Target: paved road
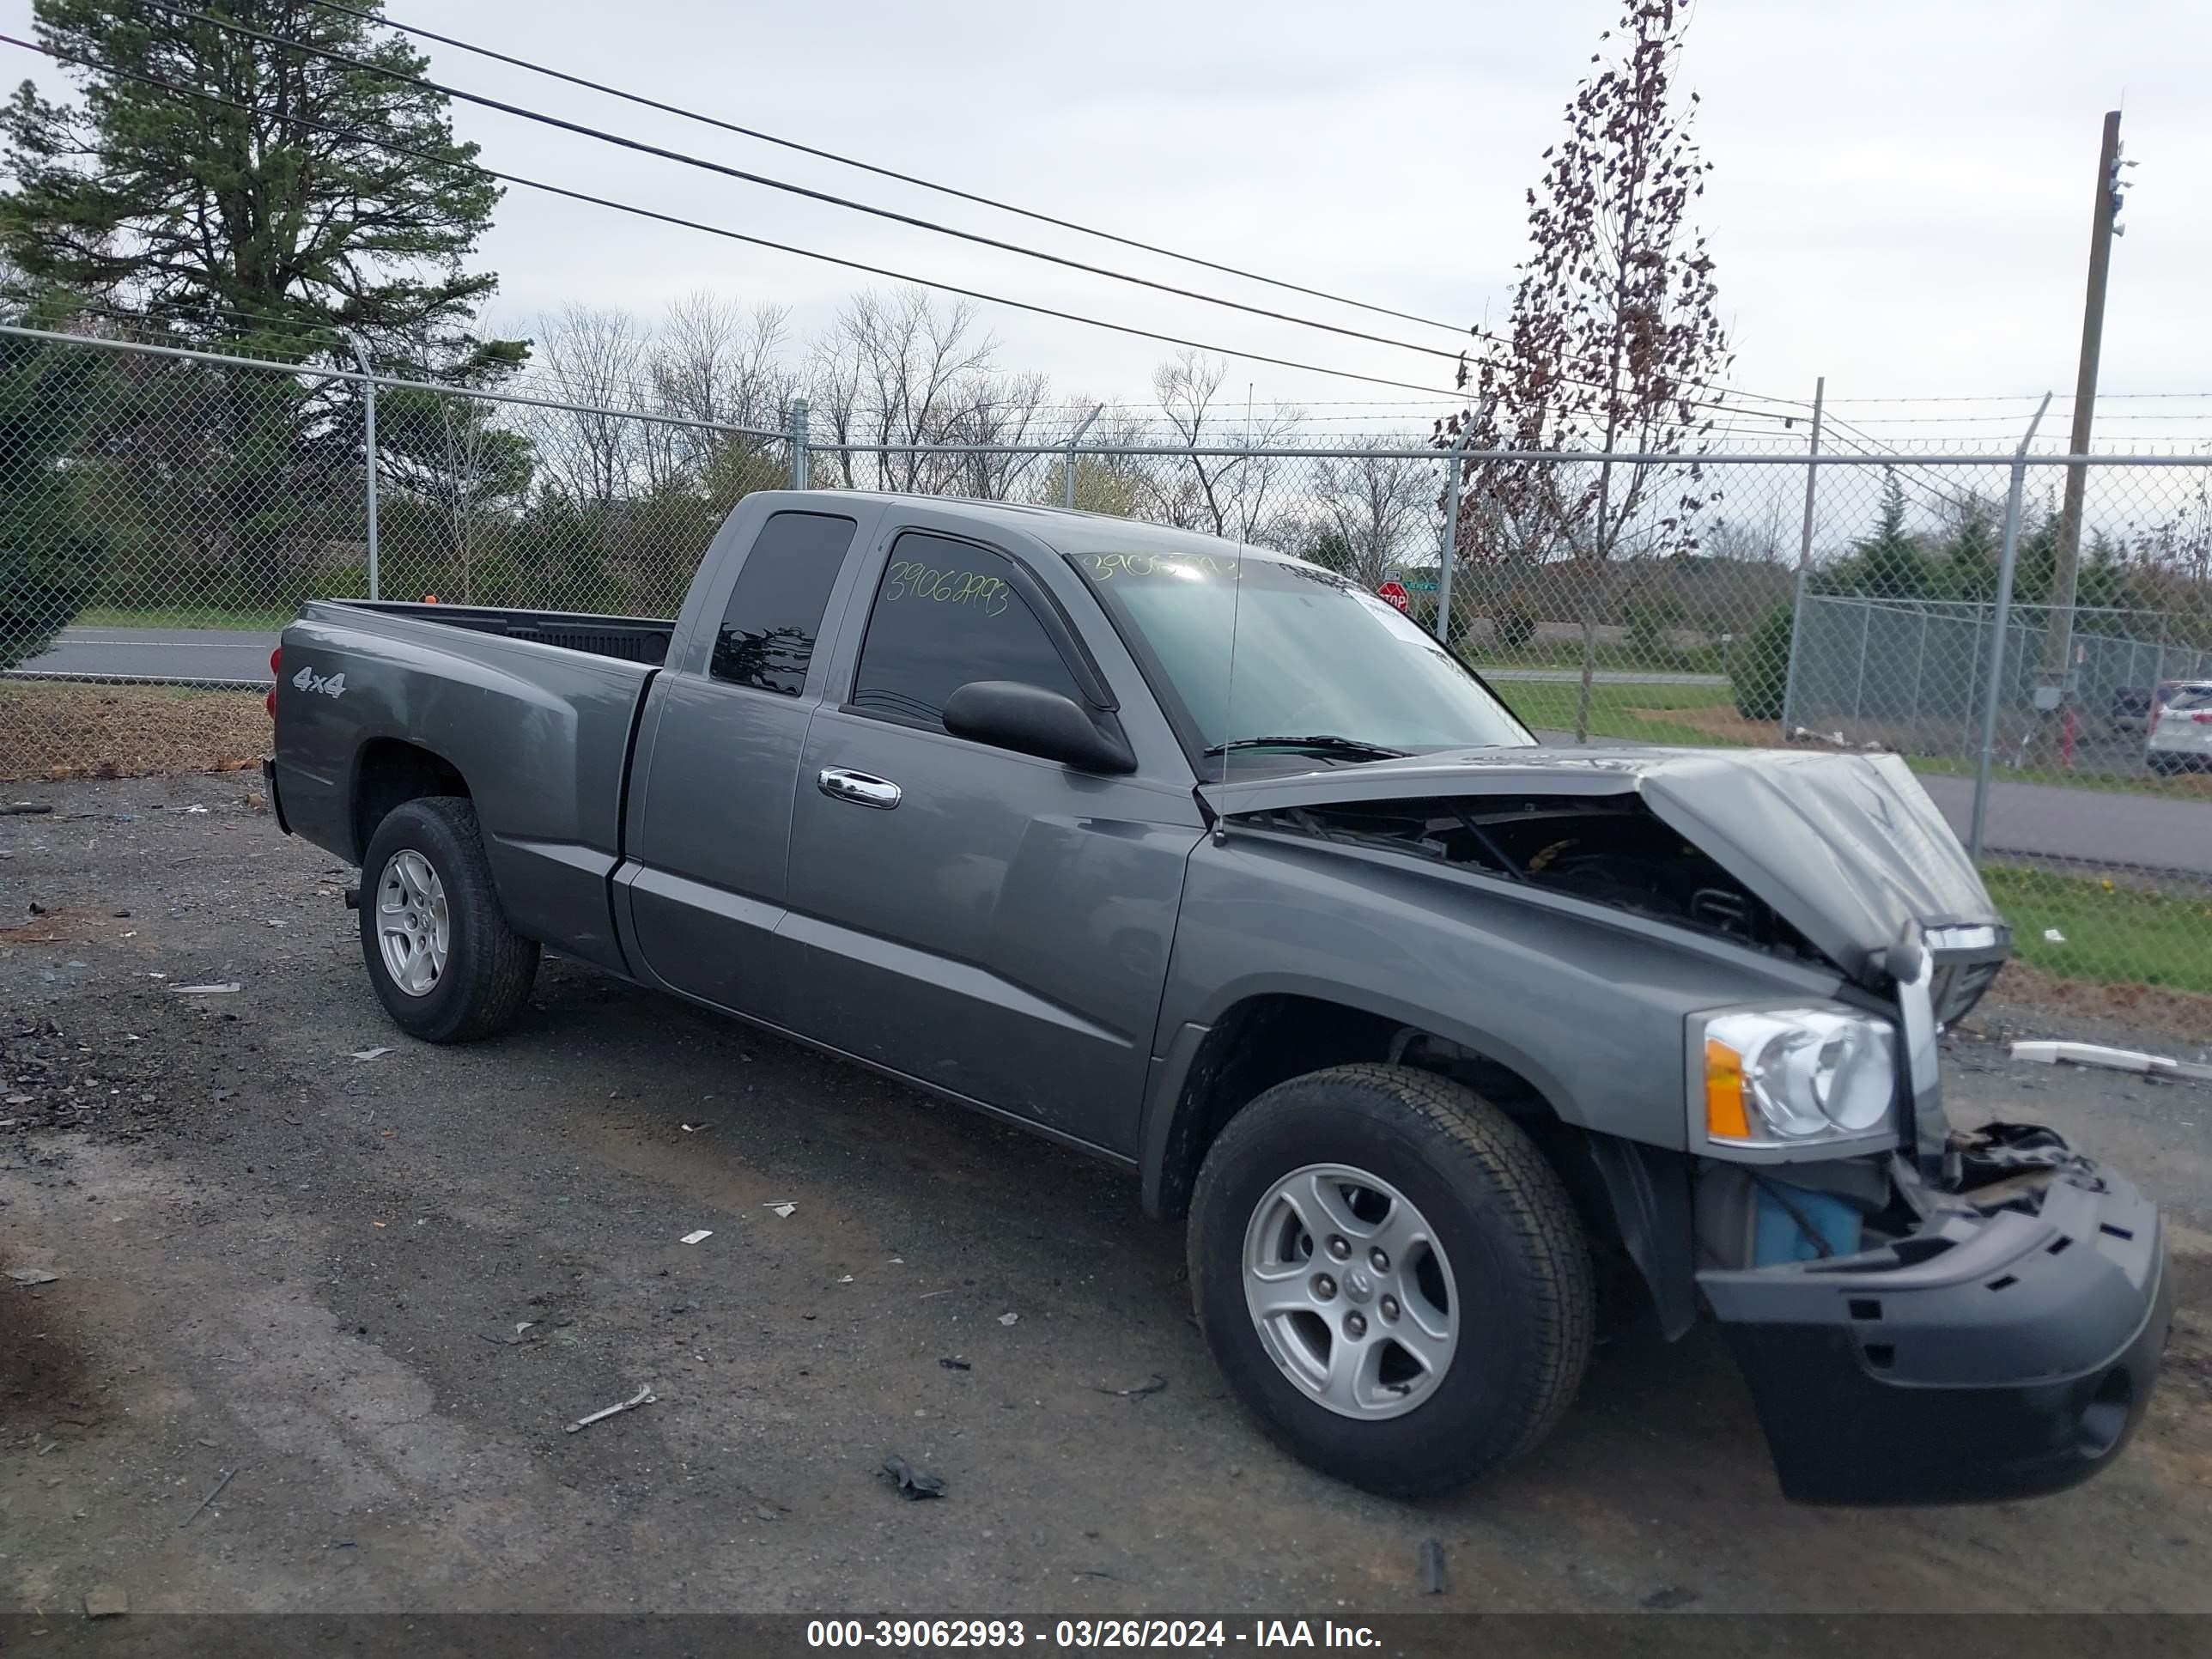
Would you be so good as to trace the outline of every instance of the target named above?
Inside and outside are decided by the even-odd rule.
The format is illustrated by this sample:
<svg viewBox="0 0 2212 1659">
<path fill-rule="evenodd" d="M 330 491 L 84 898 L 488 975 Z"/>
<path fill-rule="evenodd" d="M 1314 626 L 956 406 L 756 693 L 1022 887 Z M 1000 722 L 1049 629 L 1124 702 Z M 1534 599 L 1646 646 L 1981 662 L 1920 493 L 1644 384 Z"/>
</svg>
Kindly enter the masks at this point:
<svg viewBox="0 0 2212 1659">
<path fill-rule="evenodd" d="M 62 629 L 52 650 L 20 665 L 18 673 L 163 679 L 173 681 L 268 683 L 267 657 L 277 642 L 277 634 L 215 629 L 76 627 Z"/>
<path fill-rule="evenodd" d="M 2212 800 L 2171 799 L 2014 782 L 1992 778 L 1984 840 L 1985 854 L 2128 866 L 2212 879 Z M 1970 824 L 1974 780 L 1965 776 L 1923 775 L 1920 781 L 1963 842 Z"/>
<path fill-rule="evenodd" d="M 1999 781 L 1993 783 L 1986 842 L 1990 852 L 2012 856 L 2183 872 L 2212 880 L 2212 801 L 2173 799 Z M 276 634 L 222 630 L 74 627 L 64 630 L 52 651 L 22 665 L 26 672 L 266 684 L 266 655 L 277 641 Z M 1922 781 L 1962 840 L 1968 828 L 1972 788 L 1972 779 L 1928 775 Z M 1720 684 L 1717 676 L 1605 671 L 1596 677 L 1606 684 Z M 1498 671 L 1490 677 L 1500 682 L 1559 684 L 1576 681 L 1573 670 L 1514 668 Z M 1545 732 L 1547 741 L 1569 742 L 1560 732 Z"/>
</svg>

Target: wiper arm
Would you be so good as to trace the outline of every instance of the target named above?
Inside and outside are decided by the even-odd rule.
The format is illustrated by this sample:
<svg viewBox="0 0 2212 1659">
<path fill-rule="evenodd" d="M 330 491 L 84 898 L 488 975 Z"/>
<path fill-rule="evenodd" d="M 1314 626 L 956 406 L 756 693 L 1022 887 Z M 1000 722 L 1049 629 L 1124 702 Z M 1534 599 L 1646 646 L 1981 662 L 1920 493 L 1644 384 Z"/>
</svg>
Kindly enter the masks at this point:
<svg viewBox="0 0 2212 1659">
<path fill-rule="evenodd" d="M 1407 751 L 1332 733 L 1304 736 L 1264 736 L 1241 738 L 1208 747 L 1204 752 L 1208 757 L 1223 756 L 1234 750 L 1264 747 L 1299 750 L 1373 760 L 1406 757 Z"/>
</svg>

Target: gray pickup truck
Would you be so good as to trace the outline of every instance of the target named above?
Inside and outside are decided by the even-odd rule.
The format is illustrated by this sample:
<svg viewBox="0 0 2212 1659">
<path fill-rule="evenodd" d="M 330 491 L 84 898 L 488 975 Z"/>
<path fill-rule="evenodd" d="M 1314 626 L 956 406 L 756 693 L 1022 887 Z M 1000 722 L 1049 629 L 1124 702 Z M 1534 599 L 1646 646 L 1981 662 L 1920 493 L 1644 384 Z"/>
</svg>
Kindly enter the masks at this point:
<svg viewBox="0 0 2212 1659">
<path fill-rule="evenodd" d="M 1384 603 L 1312 564 L 1200 536 L 1073 512 L 892 495 L 796 492 L 749 496 L 716 536 L 675 622 L 430 605 L 313 602 L 282 636 L 269 792 L 282 826 L 364 869 L 356 902 L 368 976 L 396 1023 L 431 1042 L 489 1037 L 523 1012 L 541 946 L 846 1056 L 1134 1170 L 1149 1212 L 1187 1220 L 1196 1315 L 1218 1365 L 1266 1429 L 1316 1467 L 1374 1491 L 1413 1496 L 1456 1487 L 1540 1440 L 1571 1401 L 1604 1305 L 1678 1338 L 1705 1312 L 1722 1324 L 1748 1382 L 1786 1495 L 1827 1504 L 1998 1500 L 2065 1487 L 2111 1462 L 2146 1408 L 2171 1316 L 2159 1216 L 2133 1186 L 2038 1127 L 1948 1122 L 1936 1039 L 1987 989 L 2010 941 L 1974 869 L 1900 761 L 1844 754 L 1542 748 L 1475 675 Z"/>
</svg>

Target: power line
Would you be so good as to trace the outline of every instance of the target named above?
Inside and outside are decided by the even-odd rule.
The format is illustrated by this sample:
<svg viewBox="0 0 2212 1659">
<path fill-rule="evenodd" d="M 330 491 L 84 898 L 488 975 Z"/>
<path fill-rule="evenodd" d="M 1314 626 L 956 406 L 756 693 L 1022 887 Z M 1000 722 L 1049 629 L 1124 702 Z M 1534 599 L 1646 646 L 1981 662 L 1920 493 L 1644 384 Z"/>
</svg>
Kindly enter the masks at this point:
<svg viewBox="0 0 2212 1659">
<path fill-rule="evenodd" d="M 1466 363 L 1468 355 L 1276 311 L 1083 262 L 734 167 L 497 100 L 160 0 L 147 0 L 156 9 L 276 46 L 288 46 L 337 63 L 615 145 L 834 205 L 1125 283 L 1297 325 Z M 665 112 L 1048 222 L 1310 295 L 1454 331 L 1511 350 L 1510 338 L 1480 328 L 1446 324 L 1158 248 L 783 139 L 503 53 L 327 0 L 309 0 L 319 9 L 376 23 Z M 1765 403 L 1806 408 L 1804 401 L 1693 380 L 1688 385 Z M 1558 379 L 1612 393 L 1615 389 L 1607 383 L 1562 374 Z M 1693 407 L 1721 406 L 1692 402 Z"/>
<path fill-rule="evenodd" d="M 160 0 L 146 0 L 153 9 L 279 48 L 288 47 L 357 70 L 416 87 L 609 143 L 855 211 L 874 216 L 1093 274 L 1268 319 L 1468 364 L 1468 354 L 1398 340 L 1192 290 L 1072 259 L 822 191 L 636 140 L 374 64 L 345 54 Z M 913 282 L 946 292 L 1104 328 L 1200 350 L 1215 351 L 1243 361 L 1265 363 L 1373 384 L 1415 389 L 1409 383 L 1304 364 L 1289 360 L 1185 341 L 1180 338 L 1025 302 L 892 272 L 876 267 L 624 204 L 399 145 L 368 135 L 295 115 L 285 118 L 316 130 L 332 132 L 398 154 L 451 166 L 468 166 L 482 175 L 501 180 L 773 249 L 785 251 L 899 281 Z M 194 97 L 253 114 L 250 106 L 151 76 L 89 63 L 15 38 L 0 36 L 12 44 L 97 71 L 112 73 L 181 95 Z M 1717 409 L 1726 408 L 1725 395 L 1794 408 L 1805 407 L 1802 401 L 1704 382 L 1688 382 L 1691 386 L 1722 392 L 1723 398 L 1710 401 L 1683 398 L 1686 407 Z M 325 9 L 343 12 L 373 21 L 385 21 L 346 7 L 328 4 L 325 0 L 310 0 Z M 1511 349 L 1514 343 L 1505 337 L 1478 329 L 1468 329 L 1470 336 Z M 455 45 L 531 69 L 539 66 L 453 40 Z M 1600 390 L 1613 391 L 1607 384 L 1560 373 L 1556 378 Z M 1437 388 L 1437 397 L 1455 403 L 1466 400 L 1463 388 L 1447 392 Z M 635 100 L 678 114 L 691 115 L 691 112 L 641 99 Z M 624 97 L 633 96 L 611 88 L 600 88 Z M 696 117 L 712 125 L 726 125 L 704 117 Z M 1762 414 L 1758 410 L 1738 410 L 1745 414 Z"/>
<path fill-rule="evenodd" d="M 943 184 L 685 108 L 450 36 L 330 0 L 309 0 L 319 9 L 391 28 L 645 107 L 963 201 L 1237 277 L 1379 314 L 1460 333 L 1462 326 L 1346 296 L 1176 251 Z"/>
<path fill-rule="evenodd" d="M 1826 399 L 1829 404 L 1957 404 L 1977 403 L 2035 403 L 2046 394 L 2037 392 L 2022 394 L 1932 394 L 1899 396 L 1871 396 Z M 2212 392 L 2100 392 L 2098 399 L 2158 399 L 2212 398 Z M 2054 392 L 2050 394 L 2054 403 L 2071 402 L 2075 394 Z"/>
<path fill-rule="evenodd" d="M 615 146 L 808 199 L 1089 274 L 1277 321 L 1457 362 L 1464 361 L 1468 352 L 1422 344 L 1267 308 L 1096 264 L 724 164 L 489 96 L 161 0 L 144 0 L 153 9 L 277 47 L 292 49 L 341 65 Z"/>
<path fill-rule="evenodd" d="M 491 179 L 682 228 L 972 300 L 1234 359 L 1390 388 L 1428 393 L 1441 399 L 1459 401 L 1462 392 L 1261 354 L 1164 333 L 967 288 L 698 222 L 489 167 L 294 113 L 284 118 L 290 125 L 364 143 L 393 155 L 471 172 Z M 0 34 L 0 41 L 77 66 L 248 115 L 259 113 L 248 105 L 139 71 L 100 64 L 10 35 Z"/>
</svg>

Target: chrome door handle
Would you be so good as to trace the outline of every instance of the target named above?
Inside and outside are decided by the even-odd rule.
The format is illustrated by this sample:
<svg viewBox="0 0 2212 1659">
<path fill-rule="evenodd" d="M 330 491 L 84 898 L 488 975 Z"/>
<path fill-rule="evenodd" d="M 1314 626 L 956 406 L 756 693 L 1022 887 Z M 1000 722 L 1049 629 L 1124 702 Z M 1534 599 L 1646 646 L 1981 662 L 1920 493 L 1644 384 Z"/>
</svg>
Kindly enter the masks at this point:
<svg viewBox="0 0 2212 1659">
<path fill-rule="evenodd" d="M 872 775 L 841 769 L 824 769 L 818 774 L 817 783 L 822 793 L 833 798 L 880 810 L 890 810 L 898 805 L 903 793 L 899 785 Z"/>
</svg>

